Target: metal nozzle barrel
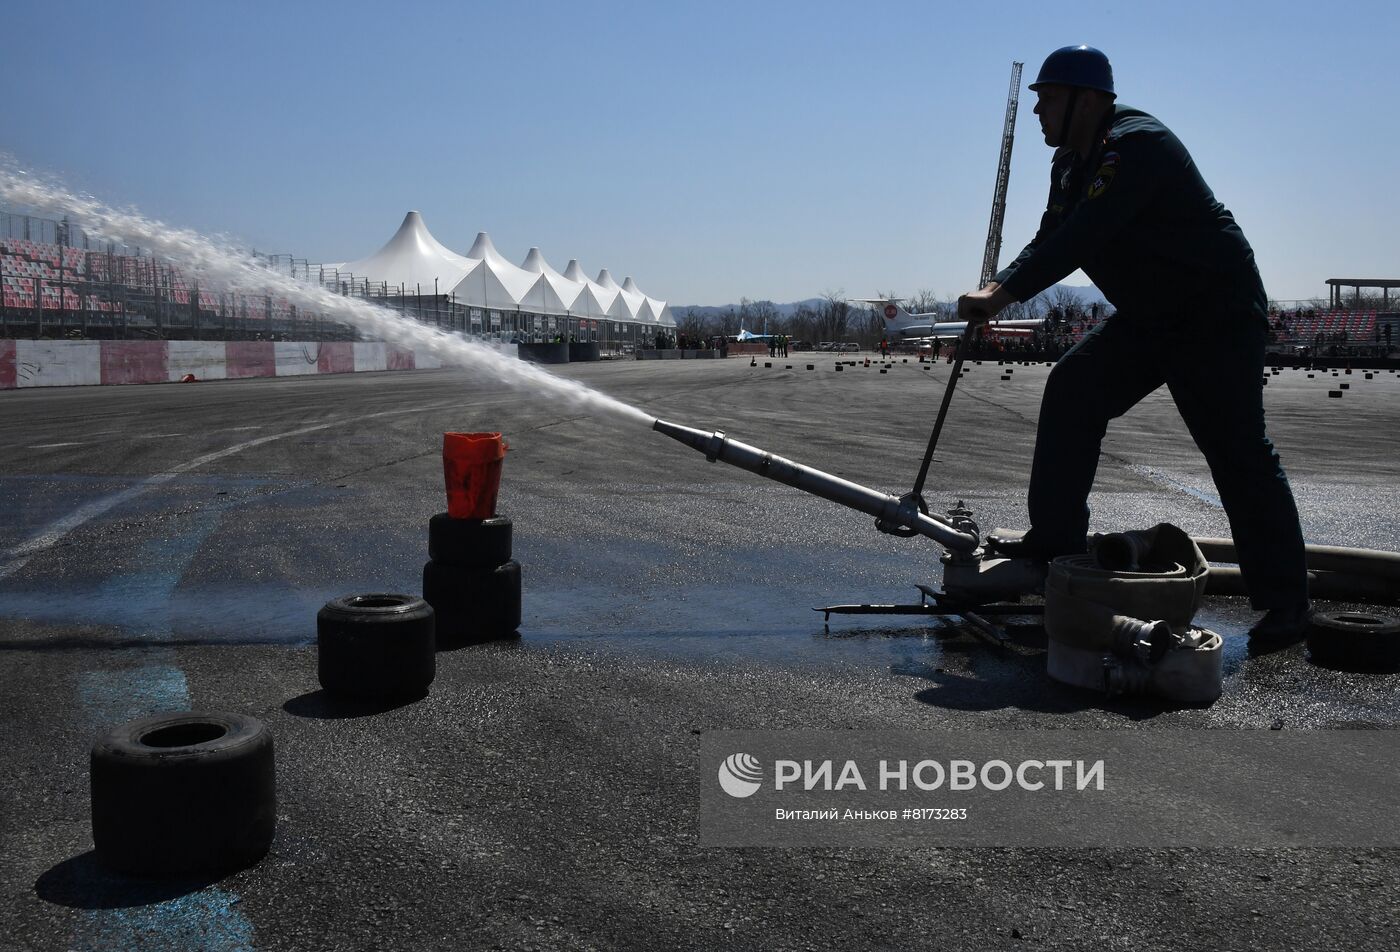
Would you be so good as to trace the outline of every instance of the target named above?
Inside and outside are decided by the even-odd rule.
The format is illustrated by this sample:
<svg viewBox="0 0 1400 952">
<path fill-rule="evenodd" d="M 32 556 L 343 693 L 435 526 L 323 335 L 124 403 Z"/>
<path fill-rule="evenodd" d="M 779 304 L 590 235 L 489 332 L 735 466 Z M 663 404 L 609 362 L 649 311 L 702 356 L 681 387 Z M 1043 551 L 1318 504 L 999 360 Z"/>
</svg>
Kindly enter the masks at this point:
<svg viewBox="0 0 1400 952">
<path fill-rule="evenodd" d="M 979 540 L 975 534 L 958 530 L 942 517 L 921 512 L 892 496 L 792 461 L 727 437 L 720 431 L 708 432 L 656 419 L 653 429 L 689 446 L 704 454 L 711 462 L 719 460 L 872 516 L 886 523 L 904 525 L 957 553 L 969 553 L 979 547 Z"/>
</svg>

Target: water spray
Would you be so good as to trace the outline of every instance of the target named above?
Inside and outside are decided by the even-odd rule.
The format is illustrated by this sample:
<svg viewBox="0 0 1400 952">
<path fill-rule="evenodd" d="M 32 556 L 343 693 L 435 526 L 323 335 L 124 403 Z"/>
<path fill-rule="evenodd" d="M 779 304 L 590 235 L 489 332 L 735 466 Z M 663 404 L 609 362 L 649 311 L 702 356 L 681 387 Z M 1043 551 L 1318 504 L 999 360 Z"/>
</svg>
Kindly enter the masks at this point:
<svg viewBox="0 0 1400 952">
<path fill-rule="evenodd" d="M 632 422 L 650 425 L 653 416 L 578 382 L 557 377 L 536 365 L 512 358 L 489 345 L 422 323 L 391 309 L 365 300 L 344 296 L 331 290 L 269 269 L 253 256 L 218 240 L 109 206 L 92 197 L 74 194 L 60 185 L 18 168 L 10 158 L 0 155 L 0 200 L 17 205 L 60 211 L 80 221 L 84 230 L 103 239 L 145 248 L 190 270 L 203 286 L 234 292 L 271 292 L 309 310 L 330 315 L 374 337 L 433 352 L 447 364 L 473 367 L 512 387 L 551 398 L 576 408 L 607 413 Z"/>
</svg>

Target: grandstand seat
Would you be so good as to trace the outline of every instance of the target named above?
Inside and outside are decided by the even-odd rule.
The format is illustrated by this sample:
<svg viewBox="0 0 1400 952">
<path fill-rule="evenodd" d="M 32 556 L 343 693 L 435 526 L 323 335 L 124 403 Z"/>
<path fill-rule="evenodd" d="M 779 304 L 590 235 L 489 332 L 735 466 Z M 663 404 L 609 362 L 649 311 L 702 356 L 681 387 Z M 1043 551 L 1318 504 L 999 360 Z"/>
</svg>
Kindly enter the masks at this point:
<svg viewBox="0 0 1400 952">
<path fill-rule="evenodd" d="M 107 284 L 122 285 L 144 298 L 154 295 L 183 307 L 196 300 L 200 306 L 214 311 L 229 308 L 252 319 L 265 317 L 287 323 L 294 311 L 290 302 L 282 298 L 273 300 L 261 295 L 223 295 L 201 290 L 197 294 L 179 269 L 167 262 L 146 257 L 91 250 L 26 239 L 0 237 L 0 274 L 3 278 L 2 299 L 5 307 L 23 308 L 41 307 L 44 311 L 79 310 L 109 314 L 126 314 L 124 305 L 93 285 Z"/>
</svg>

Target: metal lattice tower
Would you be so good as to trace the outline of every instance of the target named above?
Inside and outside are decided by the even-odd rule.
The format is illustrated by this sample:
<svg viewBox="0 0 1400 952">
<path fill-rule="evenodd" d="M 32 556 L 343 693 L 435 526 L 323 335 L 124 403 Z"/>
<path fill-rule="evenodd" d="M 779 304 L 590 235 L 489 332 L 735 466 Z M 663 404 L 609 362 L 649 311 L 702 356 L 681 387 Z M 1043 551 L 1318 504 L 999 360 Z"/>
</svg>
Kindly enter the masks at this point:
<svg viewBox="0 0 1400 952">
<path fill-rule="evenodd" d="M 990 221 L 979 287 L 985 286 L 997 272 L 1002 240 L 1002 230 L 1005 211 L 1016 116 L 1023 63 L 1013 62 L 1000 155 Z"/>
</svg>

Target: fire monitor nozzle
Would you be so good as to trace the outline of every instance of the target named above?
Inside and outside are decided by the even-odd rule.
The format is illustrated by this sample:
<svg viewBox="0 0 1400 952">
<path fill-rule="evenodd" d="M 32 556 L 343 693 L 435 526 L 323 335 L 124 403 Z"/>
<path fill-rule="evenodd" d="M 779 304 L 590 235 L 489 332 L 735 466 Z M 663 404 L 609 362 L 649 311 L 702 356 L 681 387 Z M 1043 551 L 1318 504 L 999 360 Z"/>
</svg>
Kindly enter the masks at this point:
<svg viewBox="0 0 1400 952">
<path fill-rule="evenodd" d="M 653 429 L 689 446 L 704 454 L 711 462 L 719 460 L 872 516 L 884 523 L 903 525 L 959 554 L 971 553 L 980 546 L 977 534 L 959 530 L 941 516 L 922 512 L 898 498 L 792 461 L 730 438 L 720 431 L 708 432 L 656 419 Z"/>
</svg>

